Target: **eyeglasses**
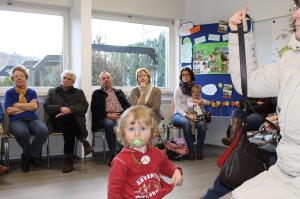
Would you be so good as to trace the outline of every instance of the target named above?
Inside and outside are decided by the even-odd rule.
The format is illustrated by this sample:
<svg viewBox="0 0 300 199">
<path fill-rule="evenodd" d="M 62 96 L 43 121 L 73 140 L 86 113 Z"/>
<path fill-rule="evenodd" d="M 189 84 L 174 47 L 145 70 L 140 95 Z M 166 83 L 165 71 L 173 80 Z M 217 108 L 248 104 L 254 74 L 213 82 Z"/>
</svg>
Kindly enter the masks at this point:
<svg viewBox="0 0 300 199">
<path fill-rule="evenodd" d="M 184 76 L 190 76 L 190 74 L 182 74 L 181 76 L 183 77 Z"/>
<path fill-rule="evenodd" d="M 294 11 L 296 11 L 300 8 L 300 4 L 298 3 L 294 3 L 293 7 L 294 9 Z"/>
</svg>

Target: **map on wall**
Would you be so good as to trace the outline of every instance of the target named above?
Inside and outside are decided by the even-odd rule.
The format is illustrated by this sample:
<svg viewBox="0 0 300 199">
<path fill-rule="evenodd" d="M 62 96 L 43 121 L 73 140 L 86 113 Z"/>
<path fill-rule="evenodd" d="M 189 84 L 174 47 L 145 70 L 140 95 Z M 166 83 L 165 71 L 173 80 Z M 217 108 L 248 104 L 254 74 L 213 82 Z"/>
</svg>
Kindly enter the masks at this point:
<svg viewBox="0 0 300 199">
<path fill-rule="evenodd" d="M 228 70 L 228 42 L 216 42 L 214 43 L 206 43 L 194 44 L 193 57 L 193 69 L 195 74 L 226 74 Z"/>
<path fill-rule="evenodd" d="M 278 18 L 273 20 L 272 27 L 273 38 L 272 39 L 272 62 L 276 62 L 279 58 L 280 57 L 280 53 L 278 52 L 282 52 L 286 46 L 288 42 L 291 35 L 291 26 L 290 28 L 291 21 L 291 17 L 289 16 L 285 17 Z"/>
</svg>

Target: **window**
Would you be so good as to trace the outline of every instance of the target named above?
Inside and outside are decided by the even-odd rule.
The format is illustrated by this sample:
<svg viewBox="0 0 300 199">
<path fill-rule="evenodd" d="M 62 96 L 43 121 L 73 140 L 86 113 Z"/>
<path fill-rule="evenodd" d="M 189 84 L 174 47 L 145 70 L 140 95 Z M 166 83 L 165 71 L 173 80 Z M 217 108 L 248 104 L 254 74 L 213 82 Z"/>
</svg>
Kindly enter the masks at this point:
<svg viewBox="0 0 300 199">
<path fill-rule="evenodd" d="M 29 11 L 14 11 L 0 10 L 0 28 L 1 26 L 0 37 L 0 86 L 12 86 L 13 84 L 9 76 L 9 72 L 14 65 L 21 64 L 25 66 L 29 71 L 30 76 L 27 82 L 29 86 L 40 87 L 48 86 L 46 87 L 56 86 L 60 84 L 60 76 L 56 74 L 61 74 L 63 67 L 63 37 L 64 17 L 61 15 L 45 14 L 33 13 Z M 45 13 L 47 12 L 39 11 Z"/>
<path fill-rule="evenodd" d="M 144 67 L 148 69 L 151 73 L 151 83 L 156 86 L 163 87 L 168 87 L 168 70 L 169 44 L 169 29 L 168 24 L 160 24 L 156 25 L 150 24 L 112 20 L 102 19 L 98 18 L 96 19 L 92 19 L 92 86 L 98 85 L 98 77 L 100 72 L 107 71 L 112 75 L 114 86 L 120 86 L 129 87 L 136 86 L 135 72 L 137 68 Z"/>
</svg>

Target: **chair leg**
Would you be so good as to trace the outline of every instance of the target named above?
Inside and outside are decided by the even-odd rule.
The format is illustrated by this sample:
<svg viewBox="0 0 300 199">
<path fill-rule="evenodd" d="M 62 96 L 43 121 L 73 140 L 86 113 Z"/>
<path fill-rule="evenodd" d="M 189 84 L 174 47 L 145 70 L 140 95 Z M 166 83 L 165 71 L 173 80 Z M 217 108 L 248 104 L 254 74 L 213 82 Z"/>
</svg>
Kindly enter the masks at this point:
<svg viewBox="0 0 300 199">
<path fill-rule="evenodd" d="M 7 137 L 3 138 L 5 139 L 4 144 L 5 161 L 5 165 L 8 169 L 7 171 L 9 172 L 10 171 L 9 156 L 9 138 Z"/>
<path fill-rule="evenodd" d="M 104 158 L 104 162 L 106 162 L 106 155 L 105 142 L 105 132 L 102 132 L 103 148 Z"/>
<path fill-rule="evenodd" d="M 1 165 L 3 161 L 4 149 L 4 138 L 1 138 Z"/>
<path fill-rule="evenodd" d="M 49 170 L 50 166 L 50 153 L 49 146 L 50 142 L 49 144 L 50 136 L 49 134 L 47 141 L 46 139 L 46 143 L 47 157 L 47 167 Z"/>
</svg>

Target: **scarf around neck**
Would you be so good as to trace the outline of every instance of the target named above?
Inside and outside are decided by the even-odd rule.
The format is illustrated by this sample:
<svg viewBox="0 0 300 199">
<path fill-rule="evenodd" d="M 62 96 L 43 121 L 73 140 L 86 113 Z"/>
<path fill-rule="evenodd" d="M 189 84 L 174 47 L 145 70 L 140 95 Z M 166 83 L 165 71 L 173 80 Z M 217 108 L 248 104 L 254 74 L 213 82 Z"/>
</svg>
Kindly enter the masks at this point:
<svg viewBox="0 0 300 199">
<path fill-rule="evenodd" d="M 185 83 L 182 81 L 180 81 L 179 87 L 180 87 L 182 92 L 184 95 L 188 95 L 191 96 L 191 88 L 195 85 L 194 82 L 189 83 Z"/>
<path fill-rule="evenodd" d="M 27 100 L 25 96 L 28 89 L 26 84 L 25 86 L 26 87 L 22 89 L 15 87 L 16 92 L 19 94 L 19 103 L 27 103 Z"/>
</svg>

